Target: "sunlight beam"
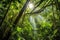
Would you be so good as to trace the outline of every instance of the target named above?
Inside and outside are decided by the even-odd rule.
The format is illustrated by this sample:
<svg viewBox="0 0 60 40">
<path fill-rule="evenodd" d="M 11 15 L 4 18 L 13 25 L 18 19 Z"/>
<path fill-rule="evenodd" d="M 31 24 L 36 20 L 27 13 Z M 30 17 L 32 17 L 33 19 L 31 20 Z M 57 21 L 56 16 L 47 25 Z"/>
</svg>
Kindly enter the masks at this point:
<svg viewBox="0 0 60 40">
<path fill-rule="evenodd" d="M 35 8 L 34 7 L 33 3 L 29 2 L 28 7 L 31 9 Z"/>
</svg>

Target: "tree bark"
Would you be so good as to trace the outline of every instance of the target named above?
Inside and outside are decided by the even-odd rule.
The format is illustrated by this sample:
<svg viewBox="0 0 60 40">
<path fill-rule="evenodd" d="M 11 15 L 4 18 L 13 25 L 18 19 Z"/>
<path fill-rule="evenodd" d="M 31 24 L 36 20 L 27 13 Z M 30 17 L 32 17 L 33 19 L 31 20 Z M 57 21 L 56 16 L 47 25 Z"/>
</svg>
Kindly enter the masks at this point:
<svg viewBox="0 0 60 40">
<path fill-rule="evenodd" d="M 9 10 L 10 6 L 12 2 L 11 0 L 9 3 L 8 9 L 7 7 L 6 13 L 5 13 L 3 18 L 0 24 L 0 26 L 1 26 Z"/>
<path fill-rule="evenodd" d="M 28 4 L 30 0 L 27 0 L 23 7 L 16 18 L 16 19 L 13 24 L 12 27 L 15 28 L 17 24 L 19 21 L 19 20 L 23 14 L 24 10 L 26 9 Z M 12 32 L 11 27 L 7 33 L 5 34 L 8 34 L 1 39 L 3 40 L 8 40 L 10 37 Z"/>
<path fill-rule="evenodd" d="M 22 15 L 24 11 L 27 7 L 28 4 L 30 0 L 27 0 L 25 4 L 19 13 L 16 19 L 13 24 L 14 24 L 13 27 L 15 27 Z"/>
</svg>

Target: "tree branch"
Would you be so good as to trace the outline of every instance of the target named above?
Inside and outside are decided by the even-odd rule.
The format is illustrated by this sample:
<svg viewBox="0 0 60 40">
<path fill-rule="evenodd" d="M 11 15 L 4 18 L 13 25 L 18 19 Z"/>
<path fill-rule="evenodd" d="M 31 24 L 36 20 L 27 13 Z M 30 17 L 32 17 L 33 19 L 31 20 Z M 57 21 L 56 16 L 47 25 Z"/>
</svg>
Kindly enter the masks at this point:
<svg viewBox="0 0 60 40">
<path fill-rule="evenodd" d="M 42 10 L 43 12 L 45 8 L 52 5 L 53 4 L 49 4 L 49 5 L 44 6 L 40 9 L 32 13 L 25 13 L 28 14 L 37 14 L 42 12 Z M 53 5 L 55 5 L 54 3 Z"/>
<path fill-rule="evenodd" d="M 34 9 L 30 12 L 32 13 L 41 3 L 45 0 L 41 0 L 37 3 L 40 3 L 36 5 L 38 6 L 34 7 Z"/>
</svg>

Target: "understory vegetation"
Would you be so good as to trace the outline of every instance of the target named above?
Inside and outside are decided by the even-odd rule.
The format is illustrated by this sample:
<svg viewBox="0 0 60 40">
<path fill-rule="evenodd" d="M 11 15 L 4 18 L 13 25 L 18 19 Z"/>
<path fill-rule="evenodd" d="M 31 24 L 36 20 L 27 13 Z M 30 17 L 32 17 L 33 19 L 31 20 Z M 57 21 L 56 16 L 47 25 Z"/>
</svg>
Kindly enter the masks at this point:
<svg viewBox="0 0 60 40">
<path fill-rule="evenodd" d="M 60 0 L 0 0 L 0 40 L 60 40 Z"/>
</svg>

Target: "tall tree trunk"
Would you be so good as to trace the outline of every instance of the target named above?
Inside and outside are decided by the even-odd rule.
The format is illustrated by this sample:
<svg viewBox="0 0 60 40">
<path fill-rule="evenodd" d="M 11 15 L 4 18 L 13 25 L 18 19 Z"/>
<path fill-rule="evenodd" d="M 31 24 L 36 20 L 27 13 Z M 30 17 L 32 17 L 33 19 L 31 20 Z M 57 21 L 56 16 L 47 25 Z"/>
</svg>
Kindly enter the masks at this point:
<svg viewBox="0 0 60 40">
<path fill-rule="evenodd" d="M 3 34 L 4 34 L 2 30 L 4 29 L 2 29 L 3 27 L 2 28 L 3 21 L 4 21 L 9 10 L 10 6 L 12 2 L 11 0 L 10 1 L 8 7 L 6 11 L 2 20 L 0 24 L 0 40 L 1 40 Z"/>
<path fill-rule="evenodd" d="M 27 8 L 27 6 L 30 0 L 27 0 L 22 9 L 21 10 L 16 18 L 16 20 L 14 22 L 12 26 L 13 28 L 15 28 L 20 18 L 21 18 L 22 15 L 22 16 L 25 9 Z M 9 28 L 9 31 L 7 31 L 7 33 L 5 34 L 6 36 L 3 37 L 2 40 L 8 40 L 11 35 L 12 32 L 11 30 L 11 28 Z M 6 35 L 7 34 L 7 35 Z"/>
<path fill-rule="evenodd" d="M 13 24 L 14 24 L 13 27 L 15 27 L 22 15 L 24 11 L 27 7 L 28 4 L 30 0 L 27 0 L 25 4 L 19 13 L 16 19 Z"/>
<path fill-rule="evenodd" d="M 1 26 L 9 10 L 10 6 L 12 2 L 11 0 L 9 3 L 9 5 L 7 9 L 1 22 L 0 25 Z"/>
<path fill-rule="evenodd" d="M 59 4 L 58 0 L 55 0 L 56 8 L 56 12 L 58 13 L 56 13 L 59 17 L 59 18 L 58 22 L 60 22 L 60 11 L 59 13 L 60 9 L 60 2 Z M 56 36 L 54 36 L 54 40 L 60 40 L 60 25 L 57 25 L 56 27 L 58 30 L 56 34 Z M 58 12 L 58 10 L 59 10 L 59 11 Z M 58 24 L 59 24 L 60 23 L 58 23 Z"/>
</svg>

